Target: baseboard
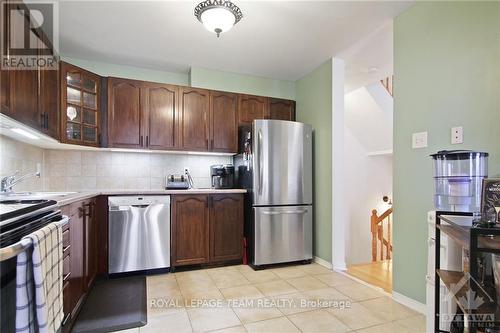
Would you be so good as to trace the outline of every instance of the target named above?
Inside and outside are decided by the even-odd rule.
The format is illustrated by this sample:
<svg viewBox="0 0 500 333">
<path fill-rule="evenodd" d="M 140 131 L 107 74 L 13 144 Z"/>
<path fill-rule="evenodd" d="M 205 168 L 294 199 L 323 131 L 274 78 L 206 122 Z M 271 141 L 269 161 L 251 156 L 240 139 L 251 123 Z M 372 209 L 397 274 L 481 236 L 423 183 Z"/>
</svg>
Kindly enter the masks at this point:
<svg viewBox="0 0 500 333">
<path fill-rule="evenodd" d="M 428 314 L 427 313 L 426 305 L 406 296 L 401 294 L 394 291 L 393 290 L 392 295 L 393 299 L 399 303 L 404 305 L 424 315 Z"/>
<path fill-rule="evenodd" d="M 332 269 L 332 264 L 325 260 L 316 256 L 314 256 L 313 261 L 316 263 L 329 269 Z"/>
</svg>

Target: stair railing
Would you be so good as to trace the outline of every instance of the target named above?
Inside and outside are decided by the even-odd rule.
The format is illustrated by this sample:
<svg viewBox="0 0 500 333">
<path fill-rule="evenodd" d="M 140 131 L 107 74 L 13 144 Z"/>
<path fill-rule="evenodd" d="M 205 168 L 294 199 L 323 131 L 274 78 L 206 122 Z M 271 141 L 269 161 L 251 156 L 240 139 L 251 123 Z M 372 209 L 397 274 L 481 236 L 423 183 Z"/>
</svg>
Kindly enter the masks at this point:
<svg viewBox="0 0 500 333">
<path fill-rule="evenodd" d="M 388 260 L 392 258 L 392 252 L 391 227 L 391 219 L 393 211 L 393 207 L 387 209 L 384 213 L 379 216 L 376 209 L 372 210 L 371 221 L 372 245 L 372 260 L 373 262 L 377 261 L 377 254 L 379 254 L 380 260 L 384 260 L 384 252 L 385 254 L 385 259 Z M 384 237 L 384 222 L 387 221 L 387 238 Z M 380 252 L 378 249 L 378 244 L 380 244 Z"/>
<path fill-rule="evenodd" d="M 380 80 L 382 84 L 386 89 L 391 96 L 393 96 L 393 81 L 394 77 L 393 75 L 381 80 Z"/>
</svg>

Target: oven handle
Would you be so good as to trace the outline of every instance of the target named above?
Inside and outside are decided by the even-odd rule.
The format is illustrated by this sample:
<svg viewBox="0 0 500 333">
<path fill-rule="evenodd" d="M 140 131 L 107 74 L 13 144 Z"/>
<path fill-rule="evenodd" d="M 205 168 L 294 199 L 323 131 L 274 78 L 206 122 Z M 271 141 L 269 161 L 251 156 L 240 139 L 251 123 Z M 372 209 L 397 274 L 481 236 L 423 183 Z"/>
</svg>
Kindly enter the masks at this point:
<svg viewBox="0 0 500 333">
<path fill-rule="evenodd" d="M 0 262 L 3 261 L 10 259 L 27 250 L 32 244 L 30 239 L 21 239 L 21 240 L 9 246 L 4 247 L 0 249 Z M 68 223 L 70 219 L 66 216 L 62 216 L 62 219 L 53 223 L 59 223 L 62 227 Z"/>
</svg>

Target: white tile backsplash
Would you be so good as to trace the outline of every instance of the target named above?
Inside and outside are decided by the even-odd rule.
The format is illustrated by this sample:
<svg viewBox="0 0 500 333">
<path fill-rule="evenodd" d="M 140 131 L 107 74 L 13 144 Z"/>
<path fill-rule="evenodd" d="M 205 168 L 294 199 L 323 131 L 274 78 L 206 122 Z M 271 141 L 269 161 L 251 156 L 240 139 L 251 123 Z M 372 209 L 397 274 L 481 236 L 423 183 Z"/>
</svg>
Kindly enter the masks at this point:
<svg viewBox="0 0 500 333">
<path fill-rule="evenodd" d="M 195 187 L 210 187 L 210 166 L 216 164 L 226 164 L 232 162 L 232 158 L 227 156 L 188 155 L 174 154 L 163 154 L 112 152 L 85 152 L 46 150 L 45 153 L 48 157 L 45 165 L 49 172 L 45 190 L 52 191 L 59 191 L 63 190 L 70 191 L 110 189 L 163 189 L 165 185 L 165 177 L 169 174 L 179 174 L 183 172 L 184 167 L 188 167 L 194 179 Z"/>
<path fill-rule="evenodd" d="M 228 156 L 195 155 L 125 152 L 93 151 L 61 150 L 52 150 L 44 149 L 17 141 L 0 135 L 0 176 L 12 175 L 17 169 L 22 174 L 36 171 L 36 164 L 40 163 L 42 167 L 42 177 L 32 179 L 22 183 L 14 188 L 18 191 L 67 191 L 133 189 L 163 189 L 165 185 L 165 177 L 169 174 L 182 174 L 185 167 L 189 168 L 194 180 L 196 187 L 206 188 L 210 186 L 210 166 L 216 164 L 223 164 L 232 163 L 232 157 Z"/>
<path fill-rule="evenodd" d="M 0 177 L 11 175 L 18 171 L 20 176 L 29 173 L 34 173 L 37 169 L 37 164 L 43 165 L 44 152 L 43 149 L 17 141 L 7 137 L 0 135 Z M 14 191 L 39 191 L 43 189 L 43 176 L 46 172 L 42 167 L 42 177 L 39 178 L 35 177 L 28 179 L 14 186 Z"/>
</svg>

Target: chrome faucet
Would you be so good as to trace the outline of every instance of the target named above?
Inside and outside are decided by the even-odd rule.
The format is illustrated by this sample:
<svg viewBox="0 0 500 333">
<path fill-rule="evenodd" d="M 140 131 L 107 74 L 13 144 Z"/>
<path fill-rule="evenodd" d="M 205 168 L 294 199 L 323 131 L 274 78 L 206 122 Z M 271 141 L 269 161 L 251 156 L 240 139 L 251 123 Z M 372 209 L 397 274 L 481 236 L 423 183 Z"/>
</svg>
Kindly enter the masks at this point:
<svg viewBox="0 0 500 333">
<path fill-rule="evenodd" d="M 1 178 L 0 191 L 0 193 L 5 194 L 7 194 L 13 192 L 12 187 L 17 184 L 27 179 L 34 177 L 40 177 L 41 174 L 39 170 L 33 173 L 26 174 L 20 177 L 16 177 L 19 173 L 19 171 L 17 171 L 12 175 Z"/>
</svg>

